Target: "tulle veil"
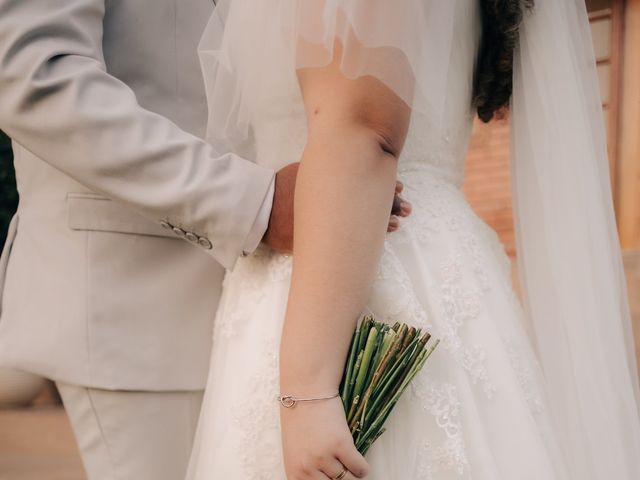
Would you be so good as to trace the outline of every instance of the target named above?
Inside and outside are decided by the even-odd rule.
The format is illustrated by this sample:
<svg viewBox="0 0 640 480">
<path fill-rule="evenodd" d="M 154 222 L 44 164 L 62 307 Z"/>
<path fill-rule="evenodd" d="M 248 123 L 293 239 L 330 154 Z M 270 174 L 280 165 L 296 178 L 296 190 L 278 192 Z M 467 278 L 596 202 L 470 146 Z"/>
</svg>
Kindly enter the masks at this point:
<svg viewBox="0 0 640 480">
<path fill-rule="evenodd" d="M 571 478 L 583 480 L 634 480 L 640 478 L 640 396 L 628 305 L 612 201 L 603 120 L 586 7 L 583 0 L 536 0 L 534 8 L 524 18 L 514 64 L 514 89 L 510 115 L 512 138 L 512 179 L 519 268 L 526 312 L 532 327 L 532 339 L 542 364 L 551 410 Z M 464 8 L 464 0 L 221 0 L 201 41 L 200 53 L 210 107 L 208 140 L 221 150 L 238 149 L 251 138 L 251 118 L 274 83 L 295 81 L 294 69 L 325 65 L 332 58 L 337 39 L 343 46 L 341 68 L 349 78 L 372 74 L 385 83 L 418 113 L 425 112 L 436 118 L 441 114 L 448 71 L 442 67 L 456 51 L 452 25 L 456 8 Z M 242 38 L 224 34 L 225 28 L 242 21 L 242 28 L 228 28 Z"/>
<path fill-rule="evenodd" d="M 511 108 L 512 136 L 512 173 L 518 261 L 527 314 L 533 327 L 534 340 L 544 372 L 547 390 L 561 444 L 573 479 L 640 479 L 640 433 L 638 380 L 631 323 L 612 200 L 602 110 L 590 30 L 584 0 L 537 0 L 533 12 L 524 19 L 514 70 L 514 89 Z"/>
</svg>

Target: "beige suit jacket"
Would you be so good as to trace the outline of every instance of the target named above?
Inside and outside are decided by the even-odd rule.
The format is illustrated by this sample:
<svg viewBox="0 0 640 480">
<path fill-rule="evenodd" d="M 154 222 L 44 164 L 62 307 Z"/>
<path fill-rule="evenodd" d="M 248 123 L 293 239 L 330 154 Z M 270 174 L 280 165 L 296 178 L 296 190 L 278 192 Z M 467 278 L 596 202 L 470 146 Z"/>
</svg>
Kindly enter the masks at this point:
<svg viewBox="0 0 640 480">
<path fill-rule="evenodd" d="M 14 139 L 15 163 L 20 202 L 0 264 L 0 363 L 30 370 L 60 381 L 107 389 L 165 390 L 201 389 L 205 384 L 213 320 L 219 295 L 224 267 L 231 268 L 240 254 L 271 186 L 274 172 L 230 154 L 218 155 L 202 139 L 206 124 L 206 99 L 197 54 L 197 43 L 213 8 L 212 0 L 0 0 L 0 127 Z"/>
</svg>

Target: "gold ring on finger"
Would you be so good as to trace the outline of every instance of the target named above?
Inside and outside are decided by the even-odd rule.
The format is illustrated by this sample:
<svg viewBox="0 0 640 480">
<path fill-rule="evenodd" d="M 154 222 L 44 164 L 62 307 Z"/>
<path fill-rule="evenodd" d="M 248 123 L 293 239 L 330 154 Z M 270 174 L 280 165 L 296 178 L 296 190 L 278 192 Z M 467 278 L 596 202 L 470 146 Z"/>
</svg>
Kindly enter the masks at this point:
<svg viewBox="0 0 640 480">
<path fill-rule="evenodd" d="M 334 476 L 334 480 L 342 480 L 346 475 L 348 471 L 345 467 L 335 478 Z"/>
</svg>

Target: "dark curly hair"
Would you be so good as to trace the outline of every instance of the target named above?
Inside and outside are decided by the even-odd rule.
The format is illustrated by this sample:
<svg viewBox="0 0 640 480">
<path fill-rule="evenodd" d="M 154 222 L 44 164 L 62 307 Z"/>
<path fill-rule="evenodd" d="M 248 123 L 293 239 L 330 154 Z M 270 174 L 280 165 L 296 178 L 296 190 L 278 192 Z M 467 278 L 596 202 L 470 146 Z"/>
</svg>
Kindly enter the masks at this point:
<svg viewBox="0 0 640 480">
<path fill-rule="evenodd" d="M 495 116 L 500 117 L 507 107 L 512 93 L 513 79 L 513 60 L 519 34 L 519 29 L 525 10 L 532 8 L 535 0 L 481 0 L 482 24 L 482 37 L 476 67 L 474 82 L 473 105 L 482 121 L 487 122 L 491 121 Z"/>
</svg>

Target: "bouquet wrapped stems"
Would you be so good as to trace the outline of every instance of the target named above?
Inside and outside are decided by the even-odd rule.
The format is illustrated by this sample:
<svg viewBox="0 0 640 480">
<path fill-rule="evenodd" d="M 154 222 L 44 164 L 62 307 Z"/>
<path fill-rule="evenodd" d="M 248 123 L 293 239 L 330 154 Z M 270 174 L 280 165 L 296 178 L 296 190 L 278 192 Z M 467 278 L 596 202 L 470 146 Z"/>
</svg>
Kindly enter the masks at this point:
<svg viewBox="0 0 640 480">
<path fill-rule="evenodd" d="M 385 432 L 384 423 L 411 381 L 421 369 L 438 344 L 440 340 L 431 341 L 430 334 L 398 322 L 392 326 L 376 321 L 371 316 L 367 316 L 356 330 L 353 337 L 340 389 L 340 393 L 344 406 L 349 426 L 357 448 L 364 456 L 375 441 Z"/>
</svg>

